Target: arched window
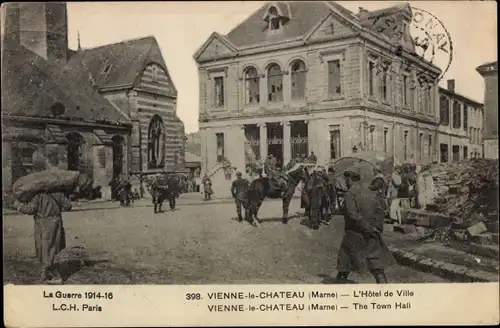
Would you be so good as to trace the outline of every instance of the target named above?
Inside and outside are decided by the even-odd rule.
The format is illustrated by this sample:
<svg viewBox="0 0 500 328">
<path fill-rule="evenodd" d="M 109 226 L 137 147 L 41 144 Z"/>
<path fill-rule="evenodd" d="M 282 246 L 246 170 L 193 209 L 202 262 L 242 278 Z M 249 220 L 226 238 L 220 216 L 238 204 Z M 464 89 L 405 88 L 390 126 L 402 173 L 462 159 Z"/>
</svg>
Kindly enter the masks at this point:
<svg viewBox="0 0 500 328">
<path fill-rule="evenodd" d="M 148 168 L 163 168 L 164 164 L 165 133 L 163 121 L 160 116 L 156 115 L 151 119 L 148 131 Z"/>
<path fill-rule="evenodd" d="M 279 65 L 274 63 L 269 65 L 267 69 L 268 96 L 268 101 L 282 101 L 283 97 L 282 82 L 283 74 Z"/>
<path fill-rule="evenodd" d="M 301 60 L 295 60 L 291 65 L 291 96 L 292 100 L 302 99 L 305 98 L 306 80 L 306 68 L 305 63 Z"/>
<path fill-rule="evenodd" d="M 259 79 L 258 70 L 254 67 L 249 67 L 244 71 L 245 87 L 245 104 L 259 104 L 260 100 Z"/>
</svg>

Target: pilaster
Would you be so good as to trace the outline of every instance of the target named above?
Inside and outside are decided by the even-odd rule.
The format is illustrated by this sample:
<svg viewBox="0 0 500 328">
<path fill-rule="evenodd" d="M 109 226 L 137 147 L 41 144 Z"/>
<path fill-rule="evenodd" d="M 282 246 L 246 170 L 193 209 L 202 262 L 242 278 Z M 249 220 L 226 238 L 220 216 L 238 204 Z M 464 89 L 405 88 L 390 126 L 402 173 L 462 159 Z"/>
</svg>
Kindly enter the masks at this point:
<svg viewBox="0 0 500 328">
<path fill-rule="evenodd" d="M 290 162 L 291 158 L 291 137 L 290 122 L 284 122 L 282 123 L 283 127 L 283 165 L 286 165 Z"/>
<path fill-rule="evenodd" d="M 261 160 L 265 160 L 267 157 L 268 156 L 267 151 L 268 151 L 267 146 L 267 125 L 264 123 L 260 124 L 259 123 L 260 145 L 260 156 Z"/>
</svg>

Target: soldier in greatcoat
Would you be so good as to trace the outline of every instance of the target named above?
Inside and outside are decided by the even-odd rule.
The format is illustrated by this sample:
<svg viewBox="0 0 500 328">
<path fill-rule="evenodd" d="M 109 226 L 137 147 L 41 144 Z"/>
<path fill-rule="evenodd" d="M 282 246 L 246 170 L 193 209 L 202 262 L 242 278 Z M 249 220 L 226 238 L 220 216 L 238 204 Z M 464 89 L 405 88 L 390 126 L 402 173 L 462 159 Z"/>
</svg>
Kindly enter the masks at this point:
<svg viewBox="0 0 500 328">
<path fill-rule="evenodd" d="M 337 267 L 338 271 L 337 280 L 340 283 L 346 283 L 349 273 L 353 271 L 359 272 L 370 271 L 377 283 L 387 283 L 387 279 L 385 273 L 385 268 L 395 263 L 393 256 L 382 239 L 384 216 L 383 206 L 377 192 L 371 190 L 362 184 L 360 180 L 361 176 L 360 171 L 358 167 L 354 167 L 345 171 L 344 176 L 349 189 L 344 196 L 344 201 L 345 235 L 342 241 L 338 257 Z"/>
<path fill-rule="evenodd" d="M 242 205 L 246 209 L 249 205 L 248 203 L 247 194 L 246 194 L 250 184 L 248 180 L 242 177 L 242 172 L 236 172 L 237 179 L 232 182 L 231 189 L 231 193 L 235 201 L 238 218 L 240 222 L 243 220 L 242 213 Z M 246 215 L 246 216 L 248 220 L 248 216 Z"/>
<path fill-rule="evenodd" d="M 309 203 L 309 216 L 311 221 L 311 225 L 313 229 L 318 230 L 319 228 L 320 222 L 324 220 L 324 215 L 323 210 L 325 206 L 324 202 L 326 198 L 326 183 L 322 175 L 321 170 L 315 170 L 311 176 L 307 183 L 307 196 Z"/>
</svg>

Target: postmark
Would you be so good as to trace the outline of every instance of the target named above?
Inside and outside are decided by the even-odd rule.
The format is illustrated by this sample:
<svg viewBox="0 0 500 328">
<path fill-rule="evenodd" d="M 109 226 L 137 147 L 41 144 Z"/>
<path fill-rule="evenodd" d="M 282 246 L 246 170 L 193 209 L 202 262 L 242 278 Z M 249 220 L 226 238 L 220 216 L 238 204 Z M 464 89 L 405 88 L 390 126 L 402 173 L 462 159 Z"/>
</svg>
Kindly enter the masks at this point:
<svg viewBox="0 0 500 328">
<path fill-rule="evenodd" d="M 415 49 L 413 56 L 419 58 L 425 62 L 441 69 L 441 73 L 437 77 L 425 70 L 417 70 L 415 83 L 409 89 L 414 89 L 419 85 L 423 90 L 439 83 L 450 67 L 453 59 L 453 44 L 450 34 L 440 19 L 431 13 L 425 10 L 415 7 L 411 7 L 412 13 L 412 19 L 407 32 L 404 24 L 395 17 L 397 13 L 390 15 L 382 15 L 374 17 L 372 23 L 377 33 L 383 33 L 389 37 L 394 46 L 392 46 L 390 52 L 395 55 L 403 59 L 403 70 L 410 70 L 413 65 L 413 61 L 403 58 L 403 47 L 400 42 L 403 38 L 407 37 L 406 33 L 409 33 Z M 377 75 L 387 72 L 391 75 L 397 73 L 382 62 L 377 64 Z"/>
</svg>

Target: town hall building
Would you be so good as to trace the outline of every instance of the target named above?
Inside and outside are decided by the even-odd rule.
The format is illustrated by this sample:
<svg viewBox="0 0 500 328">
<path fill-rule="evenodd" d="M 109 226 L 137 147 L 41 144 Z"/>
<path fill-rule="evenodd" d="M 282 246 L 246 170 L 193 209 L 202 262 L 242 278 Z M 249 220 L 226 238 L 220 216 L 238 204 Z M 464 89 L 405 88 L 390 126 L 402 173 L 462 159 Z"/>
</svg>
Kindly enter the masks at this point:
<svg viewBox="0 0 500 328">
<path fill-rule="evenodd" d="M 320 164 L 325 165 L 354 152 L 367 150 L 390 154 L 399 162 L 412 161 L 427 163 L 438 160 L 439 91 L 436 83 L 422 83 L 422 80 L 433 81 L 441 74 L 441 70 L 415 55 L 415 47 L 409 33 L 412 11 L 408 4 L 370 12 L 362 9 L 357 15 L 332 1 L 316 2 L 268 2 L 225 36 L 214 32 L 194 55 L 198 66 L 200 95 L 200 114 L 199 118 L 202 152 L 202 171 L 209 174 L 225 160 L 241 172 L 254 158 L 263 159 L 272 153 L 283 166 L 298 155 L 314 152 Z M 396 20 L 398 29 L 391 32 L 379 28 L 375 20 L 389 15 Z"/>
</svg>

